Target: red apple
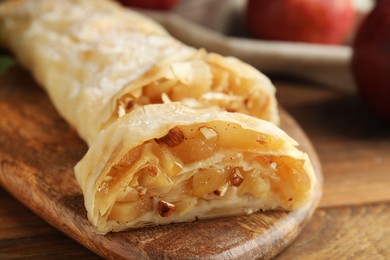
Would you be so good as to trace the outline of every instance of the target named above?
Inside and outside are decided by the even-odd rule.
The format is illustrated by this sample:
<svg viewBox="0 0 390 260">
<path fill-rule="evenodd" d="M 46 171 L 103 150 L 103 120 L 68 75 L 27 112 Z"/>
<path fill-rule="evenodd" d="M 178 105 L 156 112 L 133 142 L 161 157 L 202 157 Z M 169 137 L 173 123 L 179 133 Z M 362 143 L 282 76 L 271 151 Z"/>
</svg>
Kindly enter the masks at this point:
<svg viewBox="0 0 390 260">
<path fill-rule="evenodd" d="M 119 0 L 120 4 L 121 3 L 125 6 L 141 8 L 148 9 L 167 10 L 169 10 L 176 6 L 179 0 Z"/>
<path fill-rule="evenodd" d="M 362 98 L 376 113 L 386 120 L 390 122 L 390 0 L 381 0 L 363 22 L 358 31 L 353 46 L 352 69 L 354 77 Z"/>
<path fill-rule="evenodd" d="M 353 0 L 249 0 L 248 2 L 246 15 L 249 32 L 252 37 L 273 40 L 296 41 L 325 44 L 339 44 L 345 41 L 351 31 L 354 24 L 356 14 L 354 9 Z"/>
</svg>

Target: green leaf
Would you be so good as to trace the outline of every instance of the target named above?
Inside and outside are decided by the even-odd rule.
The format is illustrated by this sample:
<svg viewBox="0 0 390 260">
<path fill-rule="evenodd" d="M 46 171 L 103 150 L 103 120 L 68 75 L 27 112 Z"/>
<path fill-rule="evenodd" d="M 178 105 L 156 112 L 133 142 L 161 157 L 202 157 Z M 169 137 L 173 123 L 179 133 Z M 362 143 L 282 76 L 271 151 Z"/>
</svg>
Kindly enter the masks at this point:
<svg viewBox="0 0 390 260">
<path fill-rule="evenodd" d="M 8 69 L 16 64 L 15 60 L 9 56 L 4 55 L 0 55 L 0 75 L 4 74 Z"/>
</svg>

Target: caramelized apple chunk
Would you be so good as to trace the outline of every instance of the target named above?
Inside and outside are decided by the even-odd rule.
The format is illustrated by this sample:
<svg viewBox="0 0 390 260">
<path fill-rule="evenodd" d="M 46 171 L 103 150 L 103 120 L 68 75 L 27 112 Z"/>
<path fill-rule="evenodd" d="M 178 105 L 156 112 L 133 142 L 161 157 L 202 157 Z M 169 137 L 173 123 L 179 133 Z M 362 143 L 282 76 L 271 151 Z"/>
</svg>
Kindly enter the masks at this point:
<svg viewBox="0 0 390 260">
<path fill-rule="evenodd" d="M 206 138 L 205 135 L 198 129 L 202 129 L 202 126 L 181 126 L 179 128 L 185 137 L 184 141 L 175 147 L 171 147 L 171 151 L 174 155 L 178 157 L 185 163 L 190 163 L 201 160 L 205 159 L 212 156 L 217 150 L 217 138 Z"/>
<path fill-rule="evenodd" d="M 221 170 L 213 169 L 203 169 L 196 173 L 193 177 L 192 181 L 193 185 L 192 184 L 193 189 L 192 191 L 193 195 L 198 196 L 196 197 L 201 197 L 208 194 L 220 189 L 222 186 L 228 182 L 229 175 L 230 174 L 222 169 Z"/>
<path fill-rule="evenodd" d="M 135 189 L 131 187 L 128 186 L 124 188 L 124 189 L 117 199 L 117 202 L 132 202 L 137 200 L 140 196 L 139 192 Z"/>
<path fill-rule="evenodd" d="M 225 148 L 230 148 L 241 149 L 245 151 L 262 150 L 273 150 L 278 151 L 282 146 L 282 141 L 275 139 L 270 136 L 266 134 L 260 133 L 253 131 L 244 131 L 240 125 L 232 123 L 216 122 L 214 124 L 215 129 L 218 133 L 218 146 Z M 238 142 L 231 136 L 239 136 L 240 141 Z"/>
<path fill-rule="evenodd" d="M 156 149 L 156 154 L 159 160 L 159 164 L 164 172 L 170 177 L 174 177 L 181 171 L 183 167 L 183 163 L 181 159 L 176 156 L 174 156 L 166 146 L 160 144 L 159 149 Z"/>
<path fill-rule="evenodd" d="M 302 160 L 295 160 L 291 158 L 287 157 L 274 157 L 273 160 L 277 165 L 277 175 L 279 178 L 279 180 L 273 180 L 275 188 L 280 187 L 280 194 L 284 199 L 288 201 L 292 199 L 300 200 L 304 198 L 294 196 L 296 194 L 300 194 L 305 197 L 305 190 L 307 190 L 310 185 L 310 180 L 307 175 L 299 173 L 303 167 L 304 161 Z"/>
<path fill-rule="evenodd" d="M 259 171 L 255 170 L 251 170 L 249 171 L 244 171 L 242 172 L 243 178 L 243 180 L 241 184 L 238 189 L 239 194 L 242 195 L 250 195 L 256 197 L 260 197 L 264 196 L 265 193 L 269 192 L 270 188 L 268 178 L 263 178 L 259 172 Z"/>
<path fill-rule="evenodd" d="M 150 166 L 146 167 L 138 173 L 138 183 L 143 187 L 148 188 L 165 187 L 170 185 L 173 184 L 172 180 L 156 167 L 154 166 Z"/>
<path fill-rule="evenodd" d="M 108 219 L 113 219 L 119 222 L 123 223 L 132 221 L 145 212 L 152 210 L 152 203 L 150 199 L 146 199 L 148 200 L 142 200 L 134 202 L 117 202 L 114 204 L 108 217 Z"/>
</svg>

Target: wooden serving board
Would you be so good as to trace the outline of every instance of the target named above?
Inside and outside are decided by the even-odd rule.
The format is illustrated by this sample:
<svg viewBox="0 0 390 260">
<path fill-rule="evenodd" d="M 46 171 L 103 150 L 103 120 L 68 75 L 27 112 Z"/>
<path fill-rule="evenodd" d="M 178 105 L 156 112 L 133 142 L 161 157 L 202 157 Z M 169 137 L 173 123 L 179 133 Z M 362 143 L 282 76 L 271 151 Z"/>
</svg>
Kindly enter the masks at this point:
<svg viewBox="0 0 390 260">
<path fill-rule="evenodd" d="M 141 258 L 200 259 L 204 258 L 225 259 L 239 259 L 272 258 L 293 241 L 310 218 L 318 204 L 322 193 L 322 181 L 321 168 L 316 154 L 308 139 L 300 127 L 285 111 L 281 110 L 282 128 L 298 141 L 302 149 L 308 152 L 315 168 L 318 179 L 316 190 L 307 206 L 294 212 L 273 211 L 253 214 L 249 216 L 222 218 L 132 230 L 118 233 L 110 233 L 104 236 L 97 234 L 94 228 L 87 220 L 81 191 L 74 177 L 73 167 L 80 160 L 87 150 L 87 146 L 58 114 L 45 93 L 36 85 L 28 73 L 18 68 L 14 68 L 0 78 L 0 185 L 38 215 L 53 226 L 96 253 L 107 258 Z"/>
</svg>

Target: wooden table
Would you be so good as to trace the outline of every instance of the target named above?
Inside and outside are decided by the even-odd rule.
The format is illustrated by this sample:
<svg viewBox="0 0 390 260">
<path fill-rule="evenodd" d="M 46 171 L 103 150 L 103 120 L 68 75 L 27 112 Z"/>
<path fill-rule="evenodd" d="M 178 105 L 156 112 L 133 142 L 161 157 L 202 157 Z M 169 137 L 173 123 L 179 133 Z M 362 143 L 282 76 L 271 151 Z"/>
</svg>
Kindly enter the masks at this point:
<svg viewBox="0 0 390 260">
<path fill-rule="evenodd" d="M 352 257 L 379 259 L 390 258 L 390 187 L 390 127 L 383 124 L 366 111 L 357 98 L 321 88 L 311 84 L 280 80 L 276 82 L 279 101 L 306 131 L 316 148 L 323 165 L 323 170 L 325 179 L 324 194 L 320 209 L 317 210 L 312 219 L 295 242 L 279 255 L 279 259 L 303 258 L 316 259 L 340 259 Z M 94 259 L 98 257 L 48 225 L 0 188 L 0 259 L 20 257 L 24 258 L 55 259 L 67 259 L 71 257 Z"/>
</svg>

